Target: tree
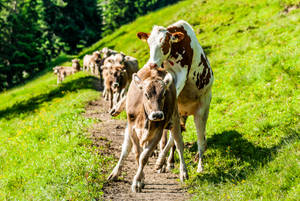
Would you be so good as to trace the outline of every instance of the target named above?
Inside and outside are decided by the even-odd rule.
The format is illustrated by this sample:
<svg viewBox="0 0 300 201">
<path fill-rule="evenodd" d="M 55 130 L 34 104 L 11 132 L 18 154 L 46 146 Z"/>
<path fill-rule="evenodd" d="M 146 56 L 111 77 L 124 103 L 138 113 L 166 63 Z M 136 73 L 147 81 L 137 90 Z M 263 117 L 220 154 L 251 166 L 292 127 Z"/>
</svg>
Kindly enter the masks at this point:
<svg viewBox="0 0 300 201">
<path fill-rule="evenodd" d="M 2 20 L 0 32 L 1 37 L 0 58 L 0 77 L 1 81 L 0 86 L 1 89 L 10 87 L 18 83 L 22 82 L 27 78 L 44 68 L 47 61 L 46 56 L 46 52 L 43 46 L 45 41 L 42 35 L 42 30 L 39 24 L 39 16 L 36 9 L 38 4 L 36 0 L 18 1 L 14 1 L 6 2 L 6 4 L 2 2 L 1 13 L 2 15 L 1 22 Z"/>
<path fill-rule="evenodd" d="M 64 47 L 60 46 L 64 51 L 71 53 L 77 52 L 81 48 L 94 42 L 100 39 L 101 31 L 101 10 L 97 4 L 97 0 L 65 0 L 64 4 L 60 5 L 50 0 L 43 0 L 43 3 L 45 10 L 44 20 L 52 33 L 60 38 L 62 42 L 65 42 Z"/>
</svg>

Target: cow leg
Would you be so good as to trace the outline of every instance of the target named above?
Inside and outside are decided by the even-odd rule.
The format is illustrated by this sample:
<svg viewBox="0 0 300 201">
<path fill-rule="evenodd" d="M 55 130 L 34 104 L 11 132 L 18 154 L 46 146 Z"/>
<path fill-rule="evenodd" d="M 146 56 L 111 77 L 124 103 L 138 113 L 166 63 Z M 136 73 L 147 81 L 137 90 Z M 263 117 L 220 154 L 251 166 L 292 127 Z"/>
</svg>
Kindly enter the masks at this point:
<svg viewBox="0 0 300 201">
<path fill-rule="evenodd" d="M 110 88 L 109 90 L 109 94 L 110 108 L 108 109 L 112 109 L 113 105 L 113 92 Z"/>
<path fill-rule="evenodd" d="M 105 85 L 104 83 L 103 96 L 106 101 L 108 101 L 108 90 Z"/>
<path fill-rule="evenodd" d="M 168 140 L 168 135 L 167 137 L 168 130 L 164 129 L 160 143 L 160 152 L 162 152 L 166 145 Z"/>
<path fill-rule="evenodd" d="M 120 95 L 121 93 L 120 97 L 123 98 L 123 97 L 127 95 L 125 95 L 126 89 L 124 88 L 122 89 Z"/>
<path fill-rule="evenodd" d="M 119 115 L 125 108 L 126 104 L 126 96 L 124 96 L 117 104 L 113 106 L 113 108 L 109 111 L 110 115 L 115 116 Z"/>
<path fill-rule="evenodd" d="M 168 140 L 168 131 L 169 130 L 165 129 L 163 131 L 162 137 L 160 141 L 160 152 L 156 154 L 154 154 L 158 156 L 159 154 L 159 153 L 163 152 L 163 151 L 167 144 Z M 158 169 L 158 173 L 163 173 L 167 170 L 166 169 L 165 165 L 166 167 L 165 160 L 161 167 L 162 168 Z"/>
<path fill-rule="evenodd" d="M 127 125 L 126 130 L 125 128 L 124 139 L 122 146 L 122 151 L 120 157 L 120 158 L 117 164 L 107 179 L 108 180 L 116 180 L 119 175 L 120 175 L 123 163 L 123 162 L 127 157 L 130 152 L 130 151 L 132 147 L 132 142 L 130 137 L 132 130 L 132 128 L 131 127 Z"/>
<path fill-rule="evenodd" d="M 58 73 L 57 80 L 57 86 L 60 82 L 60 75 Z"/>
<path fill-rule="evenodd" d="M 99 70 L 98 65 L 95 65 L 94 67 L 95 71 L 95 75 L 98 76 L 99 76 Z"/>
<path fill-rule="evenodd" d="M 65 79 L 65 75 L 63 73 L 60 78 L 60 82 L 61 82 Z"/>
<path fill-rule="evenodd" d="M 207 144 L 206 137 L 206 124 L 209 112 L 209 107 L 211 98 L 211 94 L 209 92 L 209 94 L 205 99 L 203 106 L 195 113 L 194 118 L 194 122 L 196 127 L 197 133 L 197 141 L 199 156 L 198 166 L 197 171 L 198 173 L 203 171 L 203 167 L 202 162 L 203 155 L 206 149 Z"/>
<path fill-rule="evenodd" d="M 170 149 L 174 144 L 174 139 L 171 133 L 170 132 L 169 139 L 166 146 L 164 148 L 160 153 L 156 161 L 156 169 L 158 172 L 159 173 L 163 172 L 163 166 L 165 163 L 166 156 Z"/>
<path fill-rule="evenodd" d="M 116 104 L 117 106 L 117 104 L 119 100 L 120 94 L 117 90 L 117 92 L 114 92 L 113 95 L 113 104 L 111 108 L 109 109 L 112 109 Z"/>
<path fill-rule="evenodd" d="M 142 148 L 140 145 L 140 141 L 138 136 L 142 136 L 143 129 L 133 129 L 132 136 L 131 134 L 131 139 L 133 143 L 133 148 L 135 155 L 135 157 L 136 161 L 138 167 L 139 165 L 139 161 L 140 155 L 143 149 Z M 141 180 L 141 187 L 144 188 L 144 173 L 142 173 Z"/>
<path fill-rule="evenodd" d="M 104 82 L 101 68 L 99 66 L 98 68 L 99 75 L 100 81 L 100 88 L 103 89 L 104 87 L 103 88 Z"/>
<path fill-rule="evenodd" d="M 174 170 L 175 159 L 174 155 L 176 148 L 175 144 L 171 149 L 170 152 L 168 159 L 167 166 L 167 168 L 170 172 L 173 168 Z M 180 122 L 181 130 L 181 134 L 184 130 L 185 132 L 185 127 L 186 121 L 188 117 L 189 116 L 180 116 Z"/>
<path fill-rule="evenodd" d="M 188 175 L 186 166 L 183 155 L 184 146 L 183 139 L 181 132 L 179 116 L 178 118 L 174 118 L 174 125 L 171 130 L 171 133 L 174 138 L 177 151 L 179 156 L 180 162 L 180 179 L 182 182 L 186 179 L 188 179 Z"/>
<path fill-rule="evenodd" d="M 176 147 L 174 144 L 171 148 L 167 163 L 167 170 L 170 171 L 173 169 L 174 169 L 175 165 L 174 166 L 175 162 L 175 158 L 174 155 L 176 148 Z"/>
<path fill-rule="evenodd" d="M 142 181 L 144 177 L 143 169 L 152 153 L 156 147 L 158 143 L 161 138 L 162 134 L 162 130 L 157 129 L 153 132 L 158 132 L 153 136 L 155 136 L 145 147 L 139 158 L 139 166 L 136 174 L 133 180 L 132 186 L 131 187 L 133 192 L 141 192 L 142 187 L 143 189 L 143 185 Z"/>
</svg>

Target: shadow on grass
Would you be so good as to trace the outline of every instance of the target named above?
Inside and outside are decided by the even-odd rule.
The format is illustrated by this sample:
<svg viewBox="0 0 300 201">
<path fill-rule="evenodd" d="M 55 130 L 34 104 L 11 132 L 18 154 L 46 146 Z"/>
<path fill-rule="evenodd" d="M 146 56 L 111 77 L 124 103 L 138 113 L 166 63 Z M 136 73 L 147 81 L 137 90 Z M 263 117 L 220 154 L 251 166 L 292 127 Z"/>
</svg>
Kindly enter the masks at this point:
<svg viewBox="0 0 300 201">
<path fill-rule="evenodd" d="M 214 167 L 212 171 L 204 171 L 203 173 L 196 176 L 195 180 L 202 181 L 207 181 L 214 184 L 230 181 L 235 183 L 244 179 L 251 173 L 257 169 L 264 166 L 275 158 L 279 150 L 291 141 L 300 138 L 297 136 L 295 131 L 290 131 L 288 135 L 282 138 L 279 143 L 269 148 L 261 147 L 254 144 L 243 138 L 243 135 L 238 132 L 233 130 L 234 131 L 225 131 L 219 134 L 214 134 L 212 137 L 208 138 L 208 149 L 218 150 L 221 154 L 221 160 L 226 160 L 226 165 L 222 166 Z M 197 150 L 197 143 L 193 143 L 188 149 L 191 152 L 196 154 Z M 204 162 L 211 157 L 215 157 L 212 153 L 204 155 Z M 213 165 L 212 163 L 207 165 Z"/>
<path fill-rule="evenodd" d="M 212 46 L 210 45 L 202 45 L 203 50 L 206 56 L 210 55 L 210 54 L 212 51 Z"/>
<path fill-rule="evenodd" d="M 100 83 L 99 79 L 93 76 L 89 76 L 85 77 L 74 80 L 68 82 L 64 82 L 54 89 L 47 93 L 41 94 L 23 102 L 17 103 L 12 106 L 0 111 L 0 118 L 5 118 L 8 120 L 15 117 L 15 116 L 19 116 L 21 114 L 30 113 L 34 112 L 34 110 L 39 108 L 39 107 L 42 103 L 51 101 L 55 98 L 63 97 L 64 96 L 66 92 L 74 92 L 81 89 L 92 89 L 99 90 L 98 86 L 97 88 L 97 83 Z"/>
</svg>

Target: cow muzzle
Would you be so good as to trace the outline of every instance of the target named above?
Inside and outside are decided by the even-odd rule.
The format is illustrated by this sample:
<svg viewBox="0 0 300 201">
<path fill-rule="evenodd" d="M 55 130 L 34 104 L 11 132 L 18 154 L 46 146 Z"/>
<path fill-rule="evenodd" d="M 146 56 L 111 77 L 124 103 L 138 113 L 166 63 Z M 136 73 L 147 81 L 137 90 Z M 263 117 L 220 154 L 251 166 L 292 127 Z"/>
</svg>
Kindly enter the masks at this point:
<svg viewBox="0 0 300 201">
<path fill-rule="evenodd" d="M 148 115 L 149 120 L 154 121 L 160 121 L 164 120 L 164 113 L 161 111 L 154 111 L 156 112 L 151 112 L 149 116 Z"/>
</svg>

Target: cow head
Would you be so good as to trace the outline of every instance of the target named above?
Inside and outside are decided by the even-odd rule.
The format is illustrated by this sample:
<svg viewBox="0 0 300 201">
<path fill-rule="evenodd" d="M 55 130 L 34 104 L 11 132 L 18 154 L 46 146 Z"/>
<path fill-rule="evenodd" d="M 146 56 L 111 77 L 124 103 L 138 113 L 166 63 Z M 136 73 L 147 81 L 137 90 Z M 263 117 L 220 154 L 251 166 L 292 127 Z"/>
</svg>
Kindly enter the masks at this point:
<svg viewBox="0 0 300 201">
<path fill-rule="evenodd" d="M 119 89 L 119 86 L 123 87 L 123 84 L 126 83 L 127 79 L 127 75 L 125 63 L 125 55 L 121 54 L 115 54 L 117 55 L 112 55 L 109 57 L 104 61 L 104 65 L 102 66 L 103 72 L 107 75 L 105 76 L 109 76 L 112 81 L 112 89 L 115 91 Z"/>
<path fill-rule="evenodd" d="M 76 69 L 78 71 L 80 71 L 80 66 L 79 59 L 73 59 L 72 62 L 72 67 Z"/>
<path fill-rule="evenodd" d="M 184 39 L 185 35 L 181 32 L 177 32 L 173 33 L 170 32 L 165 28 L 161 26 L 154 26 L 151 32 L 151 34 L 142 32 L 137 33 L 138 38 L 144 41 L 147 41 L 148 44 L 150 49 L 150 57 L 147 63 L 150 67 L 156 67 L 161 66 L 162 62 L 167 59 L 170 54 L 171 50 L 171 47 L 172 43 L 177 43 Z"/>
<path fill-rule="evenodd" d="M 135 72 L 133 75 L 133 80 L 135 84 L 138 88 L 140 90 L 142 90 L 143 95 L 143 99 L 142 101 L 144 106 L 145 112 L 148 117 L 149 121 L 160 121 L 164 120 L 164 116 L 165 116 L 163 111 L 165 100 L 165 95 L 171 84 L 173 80 L 171 74 L 167 73 L 163 80 L 159 77 L 155 77 L 155 76 L 148 78 L 144 80 L 141 80 Z"/>
<path fill-rule="evenodd" d="M 58 74 L 59 72 L 60 67 L 58 66 L 57 66 L 53 68 L 54 74 Z"/>
<path fill-rule="evenodd" d="M 119 66 L 120 67 L 112 67 L 109 71 L 110 75 L 112 79 L 112 88 L 114 91 L 119 90 L 117 89 L 121 86 L 122 88 L 123 83 L 127 82 L 126 81 L 127 76 L 126 72 L 126 68 L 125 70 L 124 68 Z"/>
</svg>

